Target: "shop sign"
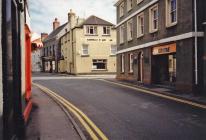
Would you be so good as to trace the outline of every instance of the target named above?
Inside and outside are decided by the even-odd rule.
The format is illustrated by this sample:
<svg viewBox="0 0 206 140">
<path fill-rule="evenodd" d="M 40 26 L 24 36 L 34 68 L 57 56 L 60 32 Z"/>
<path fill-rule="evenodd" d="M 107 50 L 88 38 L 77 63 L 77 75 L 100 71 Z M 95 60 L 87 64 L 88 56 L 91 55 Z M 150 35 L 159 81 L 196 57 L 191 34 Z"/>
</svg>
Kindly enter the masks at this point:
<svg viewBox="0 0 206 140">
<path fill-rule="evenodd" d="M 175 53 L 176 51 L 176 43 L 167 45 L 156 47 L 153 48 L 153 53 L 152 51 L 153 55 L 159 55 L 164 54 Z"/>
</svg>

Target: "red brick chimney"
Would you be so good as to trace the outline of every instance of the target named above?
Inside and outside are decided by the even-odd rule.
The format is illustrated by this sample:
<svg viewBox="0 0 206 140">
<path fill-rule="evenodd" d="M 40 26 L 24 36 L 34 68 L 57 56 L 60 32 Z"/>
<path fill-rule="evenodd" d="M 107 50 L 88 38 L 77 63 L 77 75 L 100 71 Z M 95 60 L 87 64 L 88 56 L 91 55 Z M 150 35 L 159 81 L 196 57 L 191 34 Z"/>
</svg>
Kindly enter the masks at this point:
<svg viewBox="0 0 206 140">
<path fill-rule="evenodd" d="M 41 41 L 42 41 L 48 37 L 48 34 L 46 33 L 41 33 Z"/>
<path fill-rule="evenodd" d="M 53 30 L 57 29 L 60 25 L 60 23 L 56 17 L 55 20 L 53 23 Z"/>
</svg>

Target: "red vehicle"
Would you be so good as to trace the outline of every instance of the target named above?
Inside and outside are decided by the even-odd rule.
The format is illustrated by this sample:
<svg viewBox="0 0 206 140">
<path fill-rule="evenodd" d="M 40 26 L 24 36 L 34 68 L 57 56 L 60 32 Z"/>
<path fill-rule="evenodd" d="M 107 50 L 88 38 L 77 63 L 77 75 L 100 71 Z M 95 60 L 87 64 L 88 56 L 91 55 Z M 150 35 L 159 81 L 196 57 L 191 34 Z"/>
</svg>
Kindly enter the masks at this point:
<svg viewBox="0 0 206 140">
<path fill-rule="evenodd" d="M 2 19 L 0 20 L 2 26 L 1 28 L 2 30 L 0 35 L 2 39 L 0 43 L 2 54 L 0 54 L 0 59 L 2 59 L 2 64 L 0 64 L 0 76 L 3 75 L 0 78 L 0 90 L 3 89 L 0 92 L 0 107 L 3 106 L 0 109 L 0 126 L 4 126 L 0 130 L 0 139 L 10 140 L 11 139 L 23 139 L 25 134 L 25 127 L 29 117 L 32 108 L 31 93 L 31 40 L 30 42 L 31 34 L 30 21 L 28 9 L 28 5 L 26 0 L 2 0 L 2 4 L 0 1 L 0 6 L 2 10 L 1 15 Z M 1 101 L 3 96 L 3 102 Z"/>
</svg>

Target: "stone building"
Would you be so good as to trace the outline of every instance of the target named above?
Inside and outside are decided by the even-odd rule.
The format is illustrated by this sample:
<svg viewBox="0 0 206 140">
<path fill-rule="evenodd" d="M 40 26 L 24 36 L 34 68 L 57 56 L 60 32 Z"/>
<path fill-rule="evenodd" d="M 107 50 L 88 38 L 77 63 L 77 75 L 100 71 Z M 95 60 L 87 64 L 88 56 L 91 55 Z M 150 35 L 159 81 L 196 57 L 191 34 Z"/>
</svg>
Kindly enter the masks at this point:
<svg viewBox="0 0 206 140">
<path fill-rule="evenodd" d="M 74 14 L 71 10 L 68 16 L 68 21 L 70 28 L 67 33 L 62 36 L 60 40 L 61 40 L 61 58 L 59 62 L 59 72 L 65 72 L 71 74 L 101 74 L 116 73 L 116 31 L 113 24 L 95 16 L 91 16 L 85 20 L 81 19 Z"/>
<path fill-rule="evenodd" d="M 60 47 L 59 40 L 62 35 L 66 33 L 69 27 L 68 28 L 68 23 L 66 23 L 60 26 L 60 23 L 56 17 L 55 20 L 53 23 L 53 30 L 43 41 L 43 46 L 44 46 L 42 50 L 41 51 L 42 67 L 42 71 L 45 72 L 58 72 L 58 60 L 60 56 Z"/>
<path fill-rule="evenodd" d="M 201 89 L 205 83 L 205 64 L 205 57 L 203 57 L 203 47 L 205 50 L 204 37 L 204 28 L 203 23 L 205 23 L 205 0 L 125 0 L 119 0 L 115 5 L 117 8 L 117 47 L 118 51 L 117 60 L 117 78 L 122 79 L 136 81 L 143 84 L 154 84 L 170 86 L 180 90 L 191 92 L 198 89 Z"/>
</svg>

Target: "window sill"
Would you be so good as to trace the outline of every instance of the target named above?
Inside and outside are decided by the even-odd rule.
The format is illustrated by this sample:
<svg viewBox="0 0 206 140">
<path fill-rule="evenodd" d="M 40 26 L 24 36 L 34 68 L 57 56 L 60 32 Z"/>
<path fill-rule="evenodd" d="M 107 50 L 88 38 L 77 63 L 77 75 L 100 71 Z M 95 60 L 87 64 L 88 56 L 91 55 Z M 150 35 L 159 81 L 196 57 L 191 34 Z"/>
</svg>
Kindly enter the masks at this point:
<svg viewBox="0 0 206 140">
<path fill-rule="evenodd" d="M 166 28 L 169 28 L 177 25 L 177 22 L 173 22 L 175 23 L 168 23 L 166 24 Z"/>
<path fill-rule="evenodd" d="M 159 30 L 157 29 L 155 30 L 151 30 L 150 33 L 153 34 L 151 33 L 155 33 Z"/>
<path fill-rule="evenodd" d="M 121 72 L 120 74 L 125 74 L 125 72 Z"/>
<path fill-rule="evenodd" d="M 99 36 L 96 34 L 85 34 L 85 36 Z"/>
<path fill-rule="evenodd" d="M 130 72 L 127 74 L 131 75 L 134 75 L 134 72 Z"/>
<path fill-rule="evenodd" d="M 137 5 L 138 5 L 144 1 L 142 0 L 138 2 L 137 1 Z"/>
<path fill-rule="evenodd" d="M 110 57 L 115 57 L 117 55 L 115 54 L 110 54 Z"/>
<path fill-rule="evenodd" d="M 121 42 L 120 45 L 122 45 L 126 42 Z"/>
<path fill-rule="evenodd" d="M 131 8 L 127 10 L 128 13 L 133 10 L 131 9 L 133 8 Z"/>
<path fill-rule="evenodd" d="M 137 38 L 140 38 L 144 36 L 144 34 L 140 34 L 142 35 L 138 35 Z"/>
<path fill-rule="evenodd" d="M 109 36 L 110 38 L 111 34 L 104 34 L 101 36 Z"/>
<path fill-rule="evenodd" d="M 109 71 L 106 69 L 92 69 L 92 71 Z"/>
<path fill-rule="evenodd" d="M 133 41 L 133 37 L 132 39 L 128 39 L 128 43 L 129 42 Z"/>
<path fill-rule="evenodd" d="M 89 57 L 91 55 L 81 55 L 81 57 Z"/>
</svg>

